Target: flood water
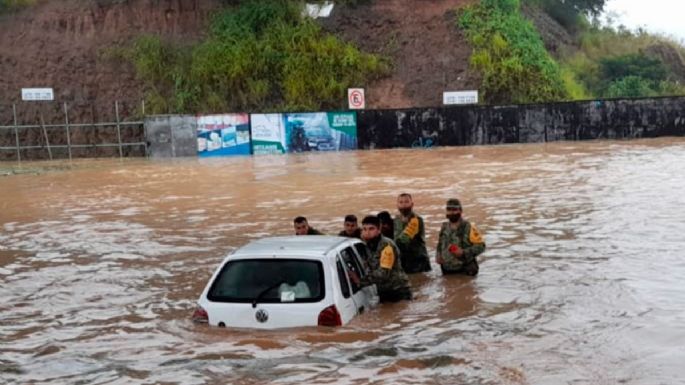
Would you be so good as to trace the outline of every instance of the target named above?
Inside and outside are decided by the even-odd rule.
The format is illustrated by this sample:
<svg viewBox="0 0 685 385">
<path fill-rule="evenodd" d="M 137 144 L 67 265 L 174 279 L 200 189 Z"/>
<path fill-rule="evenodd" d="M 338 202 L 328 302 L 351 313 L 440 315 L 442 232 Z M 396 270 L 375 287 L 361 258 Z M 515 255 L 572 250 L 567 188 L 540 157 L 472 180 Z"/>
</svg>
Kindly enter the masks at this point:
<svg viewBox="0 0 685 385">
<path fill-rule="evenodd" d="M 136 160 L 76 161 L 72 163 L 0 164 L 21 173 L 0 178 L 0 376 L 2 384 L 228 384 L 301 383 L 382 384 L 685 384 L 685 292 L 685 139 L 664 138 L 655 140 L 586 142 L 415 150 L 394 150 L 231 159 L 158 161 Z M 265 332 L 212 328 L 189 321 L 197 298 L 217 264 L 228 253 L 254 238 L 292 233 L 292 217 L 305 214 L 313 226 L 330 234 L 340 230 L 345 213 L 364 214 L 393 209 L 399 192 L 413 193 L 416 211 L 426 219 L 428 248 L 432 256 L 447 197 L 461 198 L 466 216 L 484 233 L 488 248 L 480 258 L 482 271 L 477 278 L 443 277 L 437 271 L 411 277 L 416 300 L 374 308 L 340 329 L 315 328 Z"/>
</svg>

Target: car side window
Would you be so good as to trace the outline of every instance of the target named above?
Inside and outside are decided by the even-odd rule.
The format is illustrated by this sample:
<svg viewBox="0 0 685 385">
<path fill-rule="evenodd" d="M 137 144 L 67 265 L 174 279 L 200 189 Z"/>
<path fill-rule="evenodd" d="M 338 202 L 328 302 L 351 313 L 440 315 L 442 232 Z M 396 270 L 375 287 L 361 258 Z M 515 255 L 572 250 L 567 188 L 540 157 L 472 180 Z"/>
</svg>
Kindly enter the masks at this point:
<svg viewBox="0 0 685 385">
<path fill-rule="evenodd" d="M 356 256 L 359 263 L 362 268 L 362 275 L 364 276 L 369 273 L 369 266 L 368 261 L 369 255 L 369 251 L 365 244 L 361 243 L 357 243 L 354 245 L 354 249 L 356 252 Z"/>
<path fill-rule="evenodd" d="M 349 247 L 341 250 L 340 255 L 345 265 L 347 274 L 352 287 L 352 292 L 357 293 L 361 288 L 361 279 L 364 275 L 364 269 L 360 264 L 352 247 Z"/>
<path fill-rule="evenodd" d="M 360 256 L 364 262 L 368 264 L 368 259 L 370 258 L 369 251 L 366 245 L 362 243 L 355 243 L 355 248 Z"/>
<path fill-rule="evenodd" d="M 338 275 L 339 280 L 343 297 L 345 298 L 349 298 L 350 296 L 350 288 L 347 280 L 346 273 L 344 269 L 341 261 L 338 257 L 336 263 Z"/>
</svg>

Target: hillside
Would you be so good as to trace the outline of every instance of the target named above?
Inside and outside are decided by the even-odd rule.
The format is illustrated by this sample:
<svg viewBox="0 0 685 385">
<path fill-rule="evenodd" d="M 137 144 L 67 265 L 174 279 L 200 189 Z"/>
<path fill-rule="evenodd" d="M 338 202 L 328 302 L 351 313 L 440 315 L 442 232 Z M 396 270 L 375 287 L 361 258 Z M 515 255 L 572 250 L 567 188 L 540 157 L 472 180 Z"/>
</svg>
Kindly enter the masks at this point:
<svg viewBox="0 0 685 385">
<path fill-rule="evenodd" d="M 181 42 L 196 41 L 204 32 L 208 18 L 219 4 L 213 0 L 134 0 L 128 1 L 104 0 L 64 0 L 42 2 L 17 14 L 5 15 L 0 20 L 0 120 L 6 123 L 11 120 L 11 104 L 21 100 L 21 87 L 53 87 L 56 101 L 66 101 L 74 106 L 71 116 L 75 122 L 108 119 L 114 115 L 113 104 L 115 100 L 125 101 L 123 115 L 132 114 L 142 100 L 143 91 L 131 64 L 101 59 L 105 48 L 118 44 L 123 44 L 143 33 L 152 33 Z M 23 103 L 18 106 L 28 120 L 35 119 L 34 108 Z M 51 110 L 59 110 L 60 106 L 52 106 Z"/>
<path fill-rule="evenodd" d="M 573 16 L 575 21 L 565 27 L 535 4 L 558 4 L 560 0 L 372 0 L 355 7 L 337 5 L 330 17 L 303 24 L 297 14 L 282 5 L 297 3 L 289 0 L 250 1 L 188 0 L 39 0 L 36 5 L 0 16 L 0 124 L 12 122 L 12 103 L 17 103 L 20 123 L 37 123 L 41 112 L 47 121 L 63 119 L 61 102 L 69 102 L 71 123 L 113 120 L 115 99 L 120 102 L 121 117 L 140 116 L 143 98 L 148 102 L 146 112 L 208 113 L 239 110 L 260 111 L 346 108 L 345 88 L 358 85 L 366 88 L 368 108 L 393 108 L 439 106 L 443 90 L 479 89 L 485 103 L 517 103 L 607 97 L 656 96 L 684 93 L 685 71 L 683 48 L 657 36 L 592 26 L 586 18 Z M 55 91 L 56 103 L 19 103 L 21 87 L 52 87 Z M 225 9 L 227 4 L 241 4 L 240 8 Z"/>
<path fill-rule="evenodd" d="M 7 124 L 11 119 L 11 103 L 19 102 L 21 87 L 54 87 L 56 100 L 68 102 L 74 106 L 70 116 L 75 122 L 112 118 L 114 100 L 123 101 L 122 115 L 134 114 L 144 96 L 144 85 L 137 79 L 134 67 L 125 61 L 106 59 L 107 47 L 127 45 L 142 34 L 153 34 L 177 44 L 194 43 L 203 37 L 211 17 L 220 6 L 221 2 L 209 0 L 135 0 L 123 1 L 67 0 L 58 2 L 42 2 L 17 14 L 0 17 L 0 71 L 4 76 L 0 76 L 0 119 Z M 468 68 L 469 47 L 456 27 L 454 9 L 470 2 L 466 0 L 379 0 L 355 8 L 337 7 L 329 19 L 318 19 L 324 29 L 340 36 L 342 40 L 353 42 L 366 51 L 383 54 L 391 59 L 392 64 L 389 76 L 367 86 L 369 107 L 388 108 L 440 105 L 442 89 L 460 89 L 477 87 L 478 79 Z M 19 112 L 29 120 L 36 121 L 35 105 L 21 103 Z M 59 112 L 59 105 L 45 108 Z M 409 9 L 413 17 L 405 17 Z"/>
<path fill-rule="evenodd" d="M 330 19 L 321 21 L 325 28 L 335 34 L 355 43 L 364 50 L 389 56 L 394 64 L 393 69 L 389 77 L 372 84 L 367 91 L 369 102 L 372 108 L 391 108 L 436 106 L 442 104 L 442 90 L 477 89 L 479 82 L 477 74 L 470 70 L 468 65 L 471 48 L 457 27 L 455 11 L 475 1 L 471 0 L 423 0 L 419 1 L 393 0 L 378 0 L 369 5 L 352 8 L 338 8 Z"/>
</svg>

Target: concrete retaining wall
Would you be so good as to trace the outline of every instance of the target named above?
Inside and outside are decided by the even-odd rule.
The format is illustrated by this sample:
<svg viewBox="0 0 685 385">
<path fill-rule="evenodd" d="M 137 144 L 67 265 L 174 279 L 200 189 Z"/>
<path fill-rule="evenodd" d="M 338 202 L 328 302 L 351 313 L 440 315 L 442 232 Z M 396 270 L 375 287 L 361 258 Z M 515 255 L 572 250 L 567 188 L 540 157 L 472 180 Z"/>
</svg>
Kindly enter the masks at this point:
<svg viewBox="0 0 685 385">
<path fill-rule="evenodd" d="M 358 145 L 360 149 L 411 147 L 482 145 L 547 142 L 564 140 L 625 139 L 666 136 L 685 136 L 685 97 L 595 101 L 503 106 L 467 106 L 396 110 L 367 110 L 358 112 Z M 149 153 L 152 158 L 197 156 L 196 116 L 166 115 L 149 117 L 145 121 L 147 140 L 150 146 Z"/>
<path fill-rule="evenodd" d="M 188 157 L 197 156 L 197 120 L 195 116 L 177 115 L 162 115 L 160 116 L 150 116 L 145 119 L 145 123 L 146 139 L 148 143 L 148 153 L 151 158 Z"/>
<path fill-rule="evenodd" d="M 620 100 L 504 106 L 469 106 L 422 109 L 361 111 L 358 115 L 359 147 L 365 149 L 403 147 L 423 147 L 545 142 L 565 140 L 615 139 L 669 136 L 685 136 L 685 97 Z"/>
</svg>

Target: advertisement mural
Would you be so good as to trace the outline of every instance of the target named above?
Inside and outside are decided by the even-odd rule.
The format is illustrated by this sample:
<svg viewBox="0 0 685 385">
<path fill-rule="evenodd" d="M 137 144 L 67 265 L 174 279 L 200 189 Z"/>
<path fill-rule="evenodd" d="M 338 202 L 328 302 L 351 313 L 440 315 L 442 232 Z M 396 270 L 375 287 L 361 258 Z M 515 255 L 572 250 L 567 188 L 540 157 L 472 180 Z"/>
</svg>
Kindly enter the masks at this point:
<svg viewBox="0 0 685 385">
<path fill-rule="evenodd" d="M 198 156 L 203 157 L 241 155 L 249 155 L 251 150 L 250 142 L 249 119 L 249 114 L 223 114 L 219 115 L 206 115 L 197 117 L 197 134 Z"/>
<path fill-rule="evenodd" d="M 352 112 L 322 112 L 318 113 L 259 114 L 251 115 L 252 125 L 252 138 L 253 154 L 258 155 L 284 153 L 292 153 L 314 151 L 340 151 L 357 149 L 357 127 L 356 114 Z"/>
<path fill-rule="evenodd" d="M 282 114 L 251 114 L 252 149 L 254 155 L 258 155 L 281 154 L 286 152 L 285 133 L 285 116 Z"/>
</svg>

